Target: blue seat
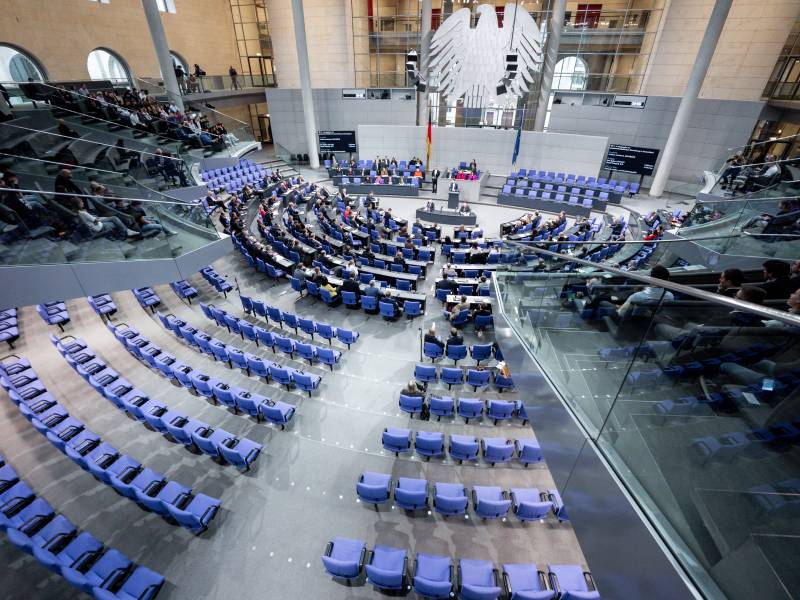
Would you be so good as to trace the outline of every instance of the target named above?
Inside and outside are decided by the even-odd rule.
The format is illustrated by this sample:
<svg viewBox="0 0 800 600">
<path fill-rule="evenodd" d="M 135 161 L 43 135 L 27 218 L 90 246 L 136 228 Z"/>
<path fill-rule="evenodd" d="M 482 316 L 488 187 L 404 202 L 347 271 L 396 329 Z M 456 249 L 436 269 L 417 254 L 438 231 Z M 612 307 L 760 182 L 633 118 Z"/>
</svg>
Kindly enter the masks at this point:
<svg viewBox="0 0 800 600">
<path fill-rule="evenodd" d="M 375 505 L 387 502 L 391 494 L 391 475 L 366 471 L 360 477 L 356 489 L 358 497 L 364 502 Z"/>
<path fill-rule="evenodd" d="M 333 339 L 336 337 L 337 332 L 336 328 L 332 327 L 331 325 L 322 323 L 316 323 L 316 331 L 319 336 L 323 339 L 327 340 L 331 344 Z"/>
<path fill-rule="evenodd" d="M 341 342 L 347 345 L 348 349 L 350 349 L 351 344 L 355 343 L 359 339 L 360 335 L 358 332 L 352 331 L 345 329 L 341 328 L 337 328 L 337 339 Z"/>
<path fill-rule="evenodd" d="M 462 327 L 468 323 L 470 319 L 470 310 L 465 309 L 460 311 L 458 315 L 451 321 L 451 326 L 458 328 Z"/>
<path fill-rule="evenodd" d="M 431 365 L 416 364 L 414 372 L 414 376 L 417 381 L 428 383 L 437 381 L 438 375 L 436 367 Z"/>
<path fill-rule="evenodd" d="M 322 560 L 326 572 L 334 577 L 350 581 L 359 577 L 366 558 L 366 543 L 359 540 L 338 537 L 327 544 Z"/>
<path fill-rule="evenodd" d="M 538 489 L 534 488 L 511 488 L 510 493 L 512 504 L 512 511 L 520 521 L 543 521 L 552 511 L 553 502 L 544 500 Z"/>
<path fill-rule="evenodd" d="M 401 428 L 395 428 L 384 428 L 382 436 L 382 442 L 383 448 L 393 453 L 397 456 L 401 452 L 406 452 L 410 451 L 411 445 L 411 439 L 412 435 L 410 430 Z"/>
<path fill-rule="evenodd" d="M 388 302 L 379 301 L 379 311 L 381 315 L 384 319 L 389 320 L 396 318 L 397 314 L 395 305 Z"/>
<path fill-rule="evenodd" d="M 312 391 L 316 390 L 320 383 L 321 377 L 317 375 L 294 370 L 291 376 L 293 382 L 297 387 L 297 388 L 307 393 L 310 398 Z"/>
<path fill-rule="evenodd" d="M 442 357 L 444 353 L 444 349 L 437 344 L 430 342 L 425 342 L 423 345 L 423 353 L 425 357 L 430 358 L 432 362 L 437 359 Z"/>
<path fill-rule="evenodd" d="M 511 501 L 508 497 L 507 492 L 496 486 L 474 486 L 472 490 L 473 507 L 477 515 L 483 519 L 489 519 L 502 518 L 507 515 L 511 505 Z"/>
<path fill-rule="evenodd" d="M 313 364 L 313 362 L 317 357 L 317 353 L 315 345 L 299 342 L 294 343 L 295 350 L 300 358 L 308 361 L 309 365 Z M 280 348 L 280 343 L 278 343 L 278 347 Z"/>
<path fill-rule="evenodd" d="M 476 437 L 472 436 L 451 434 L 448 450 L 450 456 L 460 464 L 465 460 L 477 460 L 480 449 L 480 445 Z"/>
<path fill-rule="evenodd" d="M 481 371 L 473 369 L 469 369 L 467 372 L 467 378 L 466 383 L 472 386 L 475 392 L 478 388 L 486 386 L 488 383 L 491 372 L 487 370 L 485 371 Z"/>
<path fill-rule="evenodd" d="M 458 361 L 467 357 L 467 347 L 464 345 L 455 345 L 451 344 L 447 346 L 446 357 L 454 361 L 454 365 L 457 365 Z"/>
<path fill-rule="evenodd" d="M 459 591 L 459 597 L 464 600 L 497 600 L 502 592 L 500 585 L 498 572 L 490 561 L 484 560 L 476 560 L 460 559 L 458 563 L 458 575 L 457 580 L 460 584 Z"/>
<path fill-rule="evenodd" d="M 513 442 L 504 438 L 494 437 L 489 437 L 481 439 L 481 446 L 484 460 L 493 466 L 497 463 L 508 462 L 513 457 L 515 448 Z"/>
<path fill-rule="evenodd" d="M 484 407 L 484 403 L 483 400 L 474 398 L 459 398 L 457 408 L 458 415 L 465 419 L 468 424 L 470 419 L 473 419 L 482 416 Z"/>
<path fill-rule="evenodd" d="M 508 376 L 502 376 L 499 372 L 495 372 L 493 377 L 493 381 L 494 385 L 498 388 L 498 392 L 502 392 L 507 389 L 510 389 L 514 387 L 514 383 L 512 377 Z"/>
<path fill-rule="evenodd" d="M 372 314 L 376 314 L 378 311 L 378 301 L 377 297 L 364 295 L 361 299 L 361 305 L 365 312 Z"/>
<path fill-rule="evenodd" d="M 440 432 L 434 432 L 418 431 L 415 435 L 415 448 L 416 452 L 428 460 L 432 457 L 440 457 L 444 455 L 444 434 Z"/>
<path fill-rule="evenodd" d="M 555 592 L 548 589 L 547 579 L 544 573 L 538 569 L 536 563 L 503 563 L 502 568 L 502 574 L 504 583 L 509 596 L 509 600 L 555 600 L 556 596 Z"/>
<path fill-rule="evenodd" d="M 542 462 L 544 459 L 540 446 L 537 440 L 532 438 L 522 438 L 520 439 L 516 439 L 514 442 L 518 457 L 525 467 L 532 463 Z"/>
<path fill-rule="evenodd" d="M 474 324 L 476 331 L 481 331 L 490 327 L 493 327 L 493 315 L 487 315 L 483 316 L 481 315 L 476 315 L 475 317 Z"/>
<path fill-rule="evenodd" d="M 436 482 L 434 485 L 434 493 L 433 504 L 435 511 L 446 516 L 452 516 L 465 514 L 468 503 L 468 499 L 464 485 L 460 483 L 450 483 Z"/>
<path fill-rule="evenodd" d="M 429 410 L 431 415 L 437 416 L 437 421 L 440 421 L 441 417 L 444 416 L 449 417 L 454 415 L 454 401 L 452 397 L 446 396 L 442 397 L 438 396 L 431 396 L 429 400 Z"/>
<path fill-rule="evenodd" d="M 278 383 L 286 387 L 287 391 L 291 389 L 295 382 L 289 369 L 284 368 L 275 363 L 270 363 L 268 366 L 268 372 L 269 378 L 273 379 Z"/>
<path fill-rule="evenodd" d="M 341 293 L 343 302 L 344 305 L 350 307 L 355 308 L 359 308 L 359 303 L 357 295 L 353 292 L 342 291 Z"/>
<path fill-rule="evenodd" d="M 316 323 L 313 320 L 300 318 L 299 317 L 298 322 L 299 329 L 311 336 L 312 340 L 314 339 L 314 335 L 317 331 Z"/>
<path fill-rule="evenodd" d="M 416 510 L 426 508 L 428 504 L 427 480 L 421 479 L 399 477 L 394 492 L 396 505 L 405 510 Z"/>
<path fill-rule="evenodd" d="M 421 303 L 414 301 L 406 300 L 403 304 L 403 312 L 409 319 L 418 316 L 422 315 Z"/>
<path fill-rule="evenodd" d="M 488 401 L 487 412 L 487 417 L 492 419 L 495 425 L 502 420 L 510 420 L 514 415 L 517 406 L 515 402 L 511 401 L 492 400 L 494 399 Z"/>
<path fill-rule="evenodd" d="M 476 361 L 476 365 L 480 365 L 480 362 L 486 360 L 490 359 L 492 356 L 493 347 L 492 344 L 476 344 L 471 347 L 470 352 L 471 358 Z"/>
<path fill-rule="evenodd" d="M 448 557 L 432 555 L 424 553 L 417 553 L 413 569 L 413 587 L 415 592 L 426 598 L 450 598 L 453 586 L 453 565 Z"/>
<path fill-rule="evenodd" d="M 327 364 L 332 372 L 333 370 L 333 365 L 337 364 L 341 357 L 341 352 L 337 350 L 330 348 L 319 347 L 316 350 L 317 357 L 322 364 Z"/>
<path fill-rule="evenodd" d="M 464 371 L 460 368 L 453 368 L 443 367 L 441 371 L 441 381 L 448 385 L 448 389 L 451 389 L 452 385 L 461 385 L 464 381 Z"/>
<path fill-rule="evenodd" d="M 400 394 L 399 403 L 400 410 L 409 414 L 413 417 L 413 415 L 422 413 L 424 398 L 423 396 L 412 396 Z"/>
<path fill-rule="evenodd" d="M 286 424 L 291 420 L 296 410 L 293 405 L 277 400 L 266 399 L 258 405 L 258 412 L 266 419 L 270 422 L 279 426 L 283 430 Z"/>
<path fill-rule="evenodd" d="M 381 589 L 390 590 L 404 590 L 406 586 L 407 560 L 406 550 L 380 545 L 376 545 L 372 551 L 365 567 L 368 582 Z"/>
<path fill-rule="evenodd" d="M 557 593 L 560 600 L 600 600 L 600 595 L 595 586 L 591 574 L 585 571 L 579 565 L 549 564 L 548 567 L 550 584 L 553 590 Z"/>
<path fill-rule="evenodd" d="M 285 312 L 282 312 L 282 320 L 285 325 L 289 328 L 294 330 L 295 334 L 297 334 L 299 325 L 297 316 L 293 314 Z"/>
</svg>

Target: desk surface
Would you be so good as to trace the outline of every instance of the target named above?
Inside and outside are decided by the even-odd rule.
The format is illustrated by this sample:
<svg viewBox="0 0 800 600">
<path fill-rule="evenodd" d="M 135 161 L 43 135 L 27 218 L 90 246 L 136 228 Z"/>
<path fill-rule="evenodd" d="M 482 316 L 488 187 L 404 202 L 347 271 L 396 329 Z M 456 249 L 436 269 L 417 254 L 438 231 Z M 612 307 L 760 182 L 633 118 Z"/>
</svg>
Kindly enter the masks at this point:
<svg viewBox="0 0 800 600">
<path fill-rule="evenodd" d="M 494 302 L 492 297 L 482 296 L 466 296 L 466 300 L 470 305 L 472 307 L 477 305 L 486 304 L 493 306 Z M 453 306 L 461 302 L 461 295 L 448 295 L 445 303 L 449 306 Z"/>
<path fill-rule="evenodd" d="M 409 291 L 404 291 L 393 288 L 380 288 L 381 292 L 386 289 L 390 291 L 392 297 L 398 299 L 405 301 L 406 300 L 421 302 L 424 308 L 427 298 L 427 294 Z M 340 288 L 343 282 L 343 280 L 332 275 L 325 275 L 331 285 Z M 359 287 L 363 293 L 368 286 L 365 284 L 359 284 Z"/>
<path fill-rule="evenodd" d="M 351 182 L 344 184 L 334 181 L 334 185 L 346 189 L 354 194 L 374 192 L 376 194 L 400 196 L 418 196 L 420 190 L 417 186 L 410 184 L 355 184 Z"/>
</svg>

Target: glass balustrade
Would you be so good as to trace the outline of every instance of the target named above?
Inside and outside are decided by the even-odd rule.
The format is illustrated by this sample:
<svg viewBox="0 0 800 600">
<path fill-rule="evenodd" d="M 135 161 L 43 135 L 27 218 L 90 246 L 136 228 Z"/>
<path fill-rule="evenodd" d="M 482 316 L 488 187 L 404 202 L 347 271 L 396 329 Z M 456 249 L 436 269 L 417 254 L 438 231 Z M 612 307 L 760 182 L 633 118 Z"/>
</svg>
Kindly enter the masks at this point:
<svg viewBox="0 0 800 600">
<path fill-rule="evenodd" d="M 748 598 L 787 598 L 800 596 L 800 580 L 796 566 L 800 502 L 800 316 L 783 312 L 785 306 L 762 307 L 592 264 L 593 273 L 564 272 L 562 267 L 577 260 L 513 243 L 504 251 L 517 253 L 514 262 L 497 271 L 495 284 L 500 310 L 542 370 L 682 566 L 707 597 Z M 621 303 L 632 291 L 647 290 L 637 302 Z M 800 291 L 794 297 L 794 307 L 800 307 Z"/>
</svg>

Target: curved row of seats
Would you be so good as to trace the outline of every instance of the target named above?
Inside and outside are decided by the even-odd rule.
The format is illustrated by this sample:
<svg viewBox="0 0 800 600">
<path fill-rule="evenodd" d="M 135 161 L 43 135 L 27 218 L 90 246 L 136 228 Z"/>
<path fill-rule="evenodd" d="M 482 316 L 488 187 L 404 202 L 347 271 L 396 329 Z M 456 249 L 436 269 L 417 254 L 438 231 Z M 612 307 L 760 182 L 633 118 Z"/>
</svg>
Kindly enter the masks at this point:
<svg viewBox="0 0 800 600">
<path fill-rule="evenodd" d="M 6 342 L 10 348 L 14 349 L 13 342 L 15 341 L 20 337 L 17 316 L 17 308 L 9 308 L 0 312 L 0 341 Z"/>
<path fill-rule="evenodd" d="M 439 358 L 445 357 L 454 361 L 454 365 L 457 365 L 458 361 L 466 358 L 467 354 L 467 345 L 462 345 L 448 344 L 446 350 L 437 344 L 426 342 L 423 345 L 423 353 L 425 357 L 430 358 L 432 362 Z M 469 354 L 472 359 L 476 361 L 476 366 L 479 366 L 481 361 L 490 360 L 494 354 L 495 350 L 493 344 L 475 344 L 469 348 Z"/>
<path fill-rule="evenodd" d="M 217 273 L 212 266 L 208 266 L 200 270 L 200 272 L 204 279 L 220 293 L 227 297 L 227 293 L 234 289 L 232 285 L 225 279 L 225 277 Z"/>
<path fill-rule="evenodd" d="M 158 311 L 157 315 L 163 326 L 170 331 L 180 340 L 189 345 L 198 349 L 215 360 L 225 363 L 231 368 L 239 368 L 249 376 L 252 374 L 264 378 L 267 383 L 274 379 L 279 385 L 285 386 L 288 392 L 295 387 L 311 396 L 311 392 L 319 386 L 321 379 L 319 375 L 302 371 L 270 361 L 266 361 L 259 357 L 228 345 L 204 332 L 192 327 L 172 314 L 164 315 Z"/>
<path fill-rule="evenodd" d="M 400 409 L 412 417 L 416 414 L 421 414 L 424 408 L 428 409 L 429 414 L 437 417 L 437 421 L 444 417 L 452 417 L 456 414 L 465 419 L 467 424 L 472 419 L 480 418 L 485 415 L 493 420 L 495 425 L 500 421 L 505 421 L 516 417 L 521 420 L 523 425 L 527 424 L 529 420 L 524 406 L 521 401 L 486 400 L 478 398 L 454 398 L 450 396 L 431 395 L 427 400 L 427 407 L 424 396 L 419 396 L 400 394 L 399 403 Z"/>
<path fill-rule="evenodd" d="M 82 532 L 63 515 L 57 514 L 46 500 L 37 497 L 33 490 L 22 480 L 10 464 L 0 454 L 0 529 L 5 531 L 11 543 L 36 558 L 38 562 L 50 570 L 63 576 L 69 583 L 100 600 L 113 599 L 131 599 L 150 600 L 156 596 L 164 583 L 163 576 L 133 562 L 118 551 L 104 545 L 87 532 Z"/>
<path fill-rule="evenodd" d="M 784 452 L 800 440 L 800 420 L 792 422 L 786 421 L 764 427 L 726 433 L 719 435 L 711 435 L 693 439 L 690 445 L 690 449 L 695 459 L 704 466 L 714 462 L 728 463 L 739 457 L 754 459 L 763 458 L 769 452 Z"/>
<path fill-rule="evenodd" d="M 510 461 L 516 456 L 525 467 L 533 463 L 543 462 L 544 458 L 537 440 L 533 438 L 508 439 L 496 437 L 478 438 L 474 436 L 450 434 L 446 452 L 445 449 L 445 434 L 440 432 L 419 431 L 413 432 L 409 428 L 384 428 L 382 435 L 382 444 L 383 448 L 396 454 L 410 452 L 413 444 L 416 453 L 428 460 L 432 457 L 443 458 L 446 453 L 459 462 L 478 460 L 479 455 L 492 466 Z"/>
<path fill-rule="evenodd" d="M 404 592 L 411 588 L 423 598 L 450 598 L 456 596 L 464 600 L 497 600 L 501 597 L 513 600 L 599 600 L 600 596 L 590 573 L 578 565 L 562 564 L 549 564 L 547 573 L 540 571 L 535 563 L 505 563 L 499 571 L 492 562 L 485 560 L 458 559 L 454 568 L 453 560 L 446 556 L 417 553 L 410 570 L 408 553 L 403 549 L 380 545 L 368 550 L 364 541 L 338 537 L 327 544 L 322 560 L 326 572 L 335 578 L 351 582 L 366 574 L 366 581 L 382 592 Z"/>
<path fill-rule="evenodd" d="M 271 321 L 283 329 L 285 325 L 297 335 L 299 330 L 307 334 L 313 339 L 315 334 L 326 340 L 331 344 L 333 339 L 337 339 L 349 348 L 361 337 L 358 332 L 332 326 L 332 325 L 316 321 L 283 311 L 276 307 L 271 306 L 262 301 L 240 294 L 240 300 L 244 311 L 248 314 L 254 314 L 262 318 L 267 322 Z M 213 319 L 219 323 L 218 319 L 212 315 Z"/>
<path fill-rule="evenodd" d="M 70 322 L 69 312 L 64 301 L 53 301 L 46 303 L 37 305 L 37 312 L 45 323 L 49 325 L 57 325 L 63 333 L 65 325 Z"/>
<path fill-rule="evenodd" d="M 220 500 L 199 493 L 195 495 L 191 488 L 166 479 L 163 475 L 143 466 L 130 456 L 121 453 L 102 439 L 69 413 L 48 392 L 27 360 L 20 359 L 13 364 L 25 368 L 13 375 L 5 374 L 0 377 L 0 382 L 20 411 L 48 441 L 73 461 L 100 481 L 141 506 L 196 532 L 203 532 L 219 510 Z M 84 379 L 94 378 L 94 385 L 116 375 L 113 371 L 90 360 L 85 366 L 91 368 L 93 374 L 85 371 Z M 65 352 L 79 352 L 86 347 L 76 340 L 62 347 Z"/>
<path fill-rule="evenodd" d="M 133 293 L 142 308 L 154 312 L 156 308 L 161 304 L 161 299 L 151 287 L 146 287 L 142 288 L 136 288 L 132 290 Z"/>
<path fill-rule="evenodd" d="M 257 346 L 263 345 L 271 348 L 274 354 L 277 348 L 294 360 L 296 354 L 311 365 L 316 361 L 328 365 L 333 372 L 333 365 L 337 364 L 341 357 L 341 352 L 337 350 L 297 341 L 268 331 L 252 324 L 210 304 L 201 303 L 201 308 L 205 316 L 221 327 L 225 327 L 230 333 L 239 334 L 241 338 L 256 342 Z"/>
<path fill-rule="evenodd" d="M 184 279 L 182 280 L 174 281 L 169 284 L 174 293 L 182 300 L 187 300 L 191 305 L 191 300 L 198 295 L 197 289 L 192 286 Z"/>
<path fill-rule="evenodd" d="M 110 319 L 110 317 L 118 311 L 117 307 L 109 294 L 100 294 L 102 295 L 88 296 L 87 299 L 88 303 L 99 316 L 103 319 Z"/>
<path fill-rule="evenodd" d="M 136 329 L 124 324 L 106 324 L 109 329 L 123 346 L 136 358 L 165 377 L 200 396 L 211 399 L 232 409 L 237 413 L 241 411 L 254 417 L 259 421 L 266 419 L 284 429 L 285 425 L 290 422 L 296 410 L 293 405 L 258 394 L 237 386 L 230 385 L 219 379 L 207 375 L 167 353 L 143 336 Z M 256 457 L 257 451 L 250 461 L 247 456 L 241 457 L 241 451 L 246 447 L 261 449 L 260 445 L 244 439 L 244 445 L 241 440 L 234 448 L 227 445 L 220 446 L 216 456 L 221 453 L 227 458 L 227 453 L 234 453 L 239 464 L 249 465 Z"/>
<path fill-rule="evenodd" d="M 512 488 L 508 491 L 496 486 L 473 486 L 468 497 L 467 489 L 462 483 L 449 483 L 435 482 L 432 487 L 432 502 L 435 512 L 448 516 L 465 515 L 471 497 L 474 514 L 484 520 L 489 519 L 506 518 L 510 510 L 521 521 L 542 521 L 555 510 L 549 493 L 541 493 L 537 488 Z M 395 483 L 389 474 L 370 472 L 363 472 L 357 483 L 356 492 L 359 500 L 375 506 L 389 502 L 393 495 L 395 505 L 409 511 L 427 509 L 431 500 L 431 491 L 428 481 L 421 479 L 399 477 Z"/>
<path fill-rule="evenodd" d="M 440 372 L 436 365 L 416 364 L 413 377 L 418 381 L 426 384 L 440 381 L 448 386 L 466 384 L 473 387 L 473 391 L 488 386 L 491 378 L 492 383 L 500 392 L 515 387 L 512 378 L 501 375 L 499 371 L 495 372 L 488 370 L 467 368 L 466 372 L 461 368 L 454 368 L 442 367 Z"/>
</svg>

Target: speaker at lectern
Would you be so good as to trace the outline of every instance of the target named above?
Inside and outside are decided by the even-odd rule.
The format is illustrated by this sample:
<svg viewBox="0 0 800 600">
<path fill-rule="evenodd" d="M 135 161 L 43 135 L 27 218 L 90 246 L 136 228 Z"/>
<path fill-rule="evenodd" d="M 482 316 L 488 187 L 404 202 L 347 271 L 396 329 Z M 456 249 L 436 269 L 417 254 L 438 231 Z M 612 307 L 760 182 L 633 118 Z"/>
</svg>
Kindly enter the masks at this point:
<svg viewBox="0 0 800 600">
<path fill-rule="evenodd" d="M 455 182 L 451 182 L 448 189 L 448 208 L 454 210 L 458 209 L 459 203 L 459 197 L 460 193 L 458 184 Z"/>
</svg>

